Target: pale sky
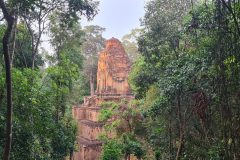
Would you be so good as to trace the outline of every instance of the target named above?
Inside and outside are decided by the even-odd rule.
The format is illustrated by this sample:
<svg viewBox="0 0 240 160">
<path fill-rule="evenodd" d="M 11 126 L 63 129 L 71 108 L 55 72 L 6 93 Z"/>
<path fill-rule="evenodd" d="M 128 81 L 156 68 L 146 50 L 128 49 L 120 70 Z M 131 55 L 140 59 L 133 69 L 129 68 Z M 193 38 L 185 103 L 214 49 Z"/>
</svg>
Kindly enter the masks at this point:
<svg viewBox="0 0 240 160">
<path fill-rule="evenodd" d="M 140 27 L 140 23 L 139 19 L 143 17 L 144 15 L 144 5 L 146 0 L 100 0 L 99 12 L 96 16 L 93 21 L 89 22 L 87 22 L 84 18 L 82 21 L 82 26 L 91 25 L 98 25 L 107 29 L 103 36 L 108 39 L 114 37 L 120 39 L 122 38 L 122 36 L 130 32 L 132 29 Z"/>
<path fill-rule="evenodd" d="M 98 14 L 95 16 L 94 20 L 89 22 L 83 17 L 81 21 L 79 22 L 81 23 L 83 27 L 87 25 L 98 25 L 102 27 L 106 28 L 106 30 L 103 34 L 103 38 L 109 39 L 113 37 L 117 38 L 120 40 L 126 34 L 130 33 L 131 30 L 135 28 L 139 28 L 140 26 L 140 18 L 142 18 L 143 17 L 145 12 L 144 8 L 145 2 L 150 0 L 98 0 L 100 1 L 99 10 Z M 43 42 L 40 47 L 44 47 L 49 53 L 53 53 L 53 49 L 48 41 L 49 40 L 49 36 L 47 35 L 43 35 L 42 40 L 43 38 Z"/>
</svg>

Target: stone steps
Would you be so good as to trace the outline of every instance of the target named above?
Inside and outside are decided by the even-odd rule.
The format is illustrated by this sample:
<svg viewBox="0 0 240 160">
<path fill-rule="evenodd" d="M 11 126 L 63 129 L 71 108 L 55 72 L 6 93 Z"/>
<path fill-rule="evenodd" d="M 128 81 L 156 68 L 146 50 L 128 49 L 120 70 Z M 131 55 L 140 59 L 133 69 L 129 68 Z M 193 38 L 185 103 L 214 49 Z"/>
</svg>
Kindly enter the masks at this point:
<svg viewBox="0 0 240 160">
<path fill-rule="evenodd" d="M 103 127 L 104 123 L 98 122 L 88 120 L 84 119 L 86 120 L 80 120 L 80 123 L 86 125 L 93 127 Z"/>
<path fill-rule="evenodd" d="M 90 140 L 83 137 L 78 137 L 78 142 L 82 145 L 87 146 L 85 147 L 98 146 L 102 146 L 102 142 L 98 140 Z"/>
<path fill-rule="evenodd" d="M 104 123 L 101 123 L 88 120 L 81 120 L 78 122 L 79 134 L 80 136 L 85 138 L 86 139 L 93 141 L 98 139 L 100 134 L 102 133 L 103 129 L 103 127 Z"/>
<path fill-rule="evenodd" d="M 80 120 L 87 120 L 95 122 L 98 122 L 98 117 L 100 113 L 101 108 L 99 107 L 81 107 L 79 108 L 74 108 L 74 113 L 73 115 L 75 119 Z"/>
</svg>

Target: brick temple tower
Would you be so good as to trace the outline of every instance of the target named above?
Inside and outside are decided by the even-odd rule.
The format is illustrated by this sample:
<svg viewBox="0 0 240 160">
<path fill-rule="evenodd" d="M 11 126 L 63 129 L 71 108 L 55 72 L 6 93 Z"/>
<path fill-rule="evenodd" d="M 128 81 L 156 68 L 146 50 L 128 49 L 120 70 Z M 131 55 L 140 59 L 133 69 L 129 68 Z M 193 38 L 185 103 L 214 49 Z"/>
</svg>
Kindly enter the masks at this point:
<svg viewBox="0 0 240 160">
<path fill-rule="evenodd" d="M 98 140 L 98 136 L 100 135 L 103 130 L 103 123 L 98 121 L 98 116 L 101 109 L 100 105 L 103 102 L 110 101 L 119 102 L 123 99 L 130 100 L 134 98 L 131 94 L 129 85 L 127 80 L 130 69 L 130 62 L 126 53 L 120 41 L 114 38 L 106 41 L 105 45 L 105 49 L 99 53 L 98 67 L 97 78 L 97 88 L 94 96 L 84 97 L 84 104 L 73 106 L 73 116 L 76 120 L 78 124 L 78 135 L 77 139 L 79 148 L 78 152 L 75 152 L 73 156 L 74 160 L 98 160 L 101 154 L 101 150 L 102 142 Z"/>
</svg>

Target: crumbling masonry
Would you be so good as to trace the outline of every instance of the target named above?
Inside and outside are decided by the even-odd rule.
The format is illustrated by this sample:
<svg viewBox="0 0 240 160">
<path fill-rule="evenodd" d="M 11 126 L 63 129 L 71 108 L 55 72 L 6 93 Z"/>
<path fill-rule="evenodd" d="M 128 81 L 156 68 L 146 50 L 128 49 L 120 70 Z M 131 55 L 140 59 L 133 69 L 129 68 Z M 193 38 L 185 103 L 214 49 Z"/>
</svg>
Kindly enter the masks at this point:
<svg viewBox="0 0 240 160">
<path fill-rule="evenodd" d="M 77 139 L 79 148 L 78 152 L 75 152 L 73 156 L 74 160 L 98 160 L 101 154 L 101 150 L 102 142 L 98 140 L 98 137 L 103 130 L 103 123 L 98 121 L 98 118 L 101 108 L 100 106 L 102 102 L 110 101 L 119 102 L 123 99 L 130 100 L 134 98 L 131 94 L 128 82 L 127 80 L 130 69 L 130 63 L 127 55 L 120 41 L 114 38 L 106 41 L 105 45 L 105 49 L 99 54 L 98 69 L 97 76 L 97 88 L 94 96 L 86 97 L 84 98 L 84 102 L 82 105 L 78 105 L 74 106 L 73 111 L 73 115 L 76 120 L 78 124 L 78 135 Z"/>
</svg>

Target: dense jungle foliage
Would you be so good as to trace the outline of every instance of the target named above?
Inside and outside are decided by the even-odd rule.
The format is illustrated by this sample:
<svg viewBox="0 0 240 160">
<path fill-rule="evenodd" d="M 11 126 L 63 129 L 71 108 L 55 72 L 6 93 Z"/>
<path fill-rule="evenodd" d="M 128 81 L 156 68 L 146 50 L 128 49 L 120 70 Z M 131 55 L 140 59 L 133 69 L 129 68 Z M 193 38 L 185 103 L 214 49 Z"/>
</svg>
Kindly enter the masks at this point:
<svg viewBox="0 0 240 160">
<path fill-rule="evenodd" d="M 103 110 L 102 117 L 108 117 L 114 115 L 122 118 L 111 124 L 112 129 L 116 130 L 118 138 L 113 140 L 106 140 L 103 151 L 103 160 L 115 158 L 105 158 L 109 155 L 126 159 L 130 159 L 130 155 L 134 155 L 139 159 L 143 159 L 170 160 L 175 159 L 200 160 L 236 160 L 240 158 L 239 142 L 240 138 L 240 85 L 240 30 L 239 26 L 240 18 L 240 2 L 235 0 L 228 1 L 222 0 L 209 0 L 201 1 L 179 0 L 152 0 L 146 4 L 146 13 L 142 21 L 143 28 L 138 40 L 139 51 L 141 55 L 134 64 L 132 70 L 129 80 L 136 97 L 135 108 L 130 105 L 119 105 L 125 107 L 124 112 L 118 113 L 115 112 L 114 105 L 110 105 L 110 110 Z M 122 129 L 122 125 L 131 127 Z M 108 124 L 105 128 L 109 128 Z"/>
<path fill-rule="evenodd" d="M 141 19 L 142 27 L 123 37 L 123 44 L 133 63 L 132 70 L 129 77 L 129 82 L 136 99 L 130 102 L 124 100 L 118 104 L 111 102 L 103 103 L 101 112 L 100 121 L 106 122 L 105 131 L 100 137 L 104 144 L 101 159 L 108 160 L 132 159 L 133 158 L 148 160 L 240 160 L 240 1 L 236 0 L 148 0 L 145 7 L 145 16 Z M 77 126 L 72 117 L 71 111 L 72 105 L 83 101 L 83 96 L 93 94 L 96 80 L 97 52 L 102 49 L 104 40 L 102 34 L 105 29 L 99 26 L 89 26 L 82 29 L 80 23 L 82 15 L 90 20 L 98 13 L 98 2 L 90 0 L 0 0 L 0 6 L 2 10 L 0 22 L 0 37 L 3 41 L 0 46 L 0 50 L 3 54 L 0 58 L 0 158 L 6 160 L 64 160 L 67 156 L 70 160 L 76 148 L 76 140 Z M 41 47 L 46 34 L 51 38 L 46 42 L 51 44 L 54 50 L 52 52 Z M 116 137 L 112 139 L 107 138 L 108 133 L 116 133 Z M 132 37 L 137 38 L 137 43 L 131 41 Z M 109 124 L 109 118 L 113 118 Z"/>
<path fill-rule="evenodd" d="M 91 1 L 53 0 L 40 0 L 22 1 L 14 0 L 12 1 L 1 1 L 1 9 L 14 18 L 12 29 L 9 39 L 9 53 L 11 69 L 12 83 L 12 99 L 13 103 L 12 124 L 12 135 L 10 159 L 15 160 L 35 160 L 45 159 L 62 160 L 67 157 L 71 158 L 73 153 L 76 148 L 76 137 L 77 129 L 76 122 L 73 120 L 71 110 L 73 104 L 81 103 L 84 95 L 89 95 L 89 90 L 87 78 L 84 73 L 84 66 L 85 56 L 81 48 L 84 39 L 88 38 L 86 32 L 81 27 L 79 23 L 80 16 L 84 16 L 91 20 L 96 15 L 98 2 Z M 9 141 L 6 123 L 9 119 L 8 115 L 9 107 L 6 86 L 10 83 L 5 83 L 6 78 L 5 69 L 7 69 L 5 54 L 3 58 L 3 46 L 1 42 L 0 75 L 0 159 L 8 159 L 6 145 Z M 0 26 L 0 36 L 2 40 L 5 36 L 10 23 L 5 23 L 4 19 L 1 19 Z M 50 43 L 54 50 L 47 50 L 40 47 L 44 43 Z M 7 17 L 4 12 L 1 17 Z M 51 38 L 46 41 L 46 35 Z M 96 27 L 93 26 L 93 32 Z"/>
</svg>

